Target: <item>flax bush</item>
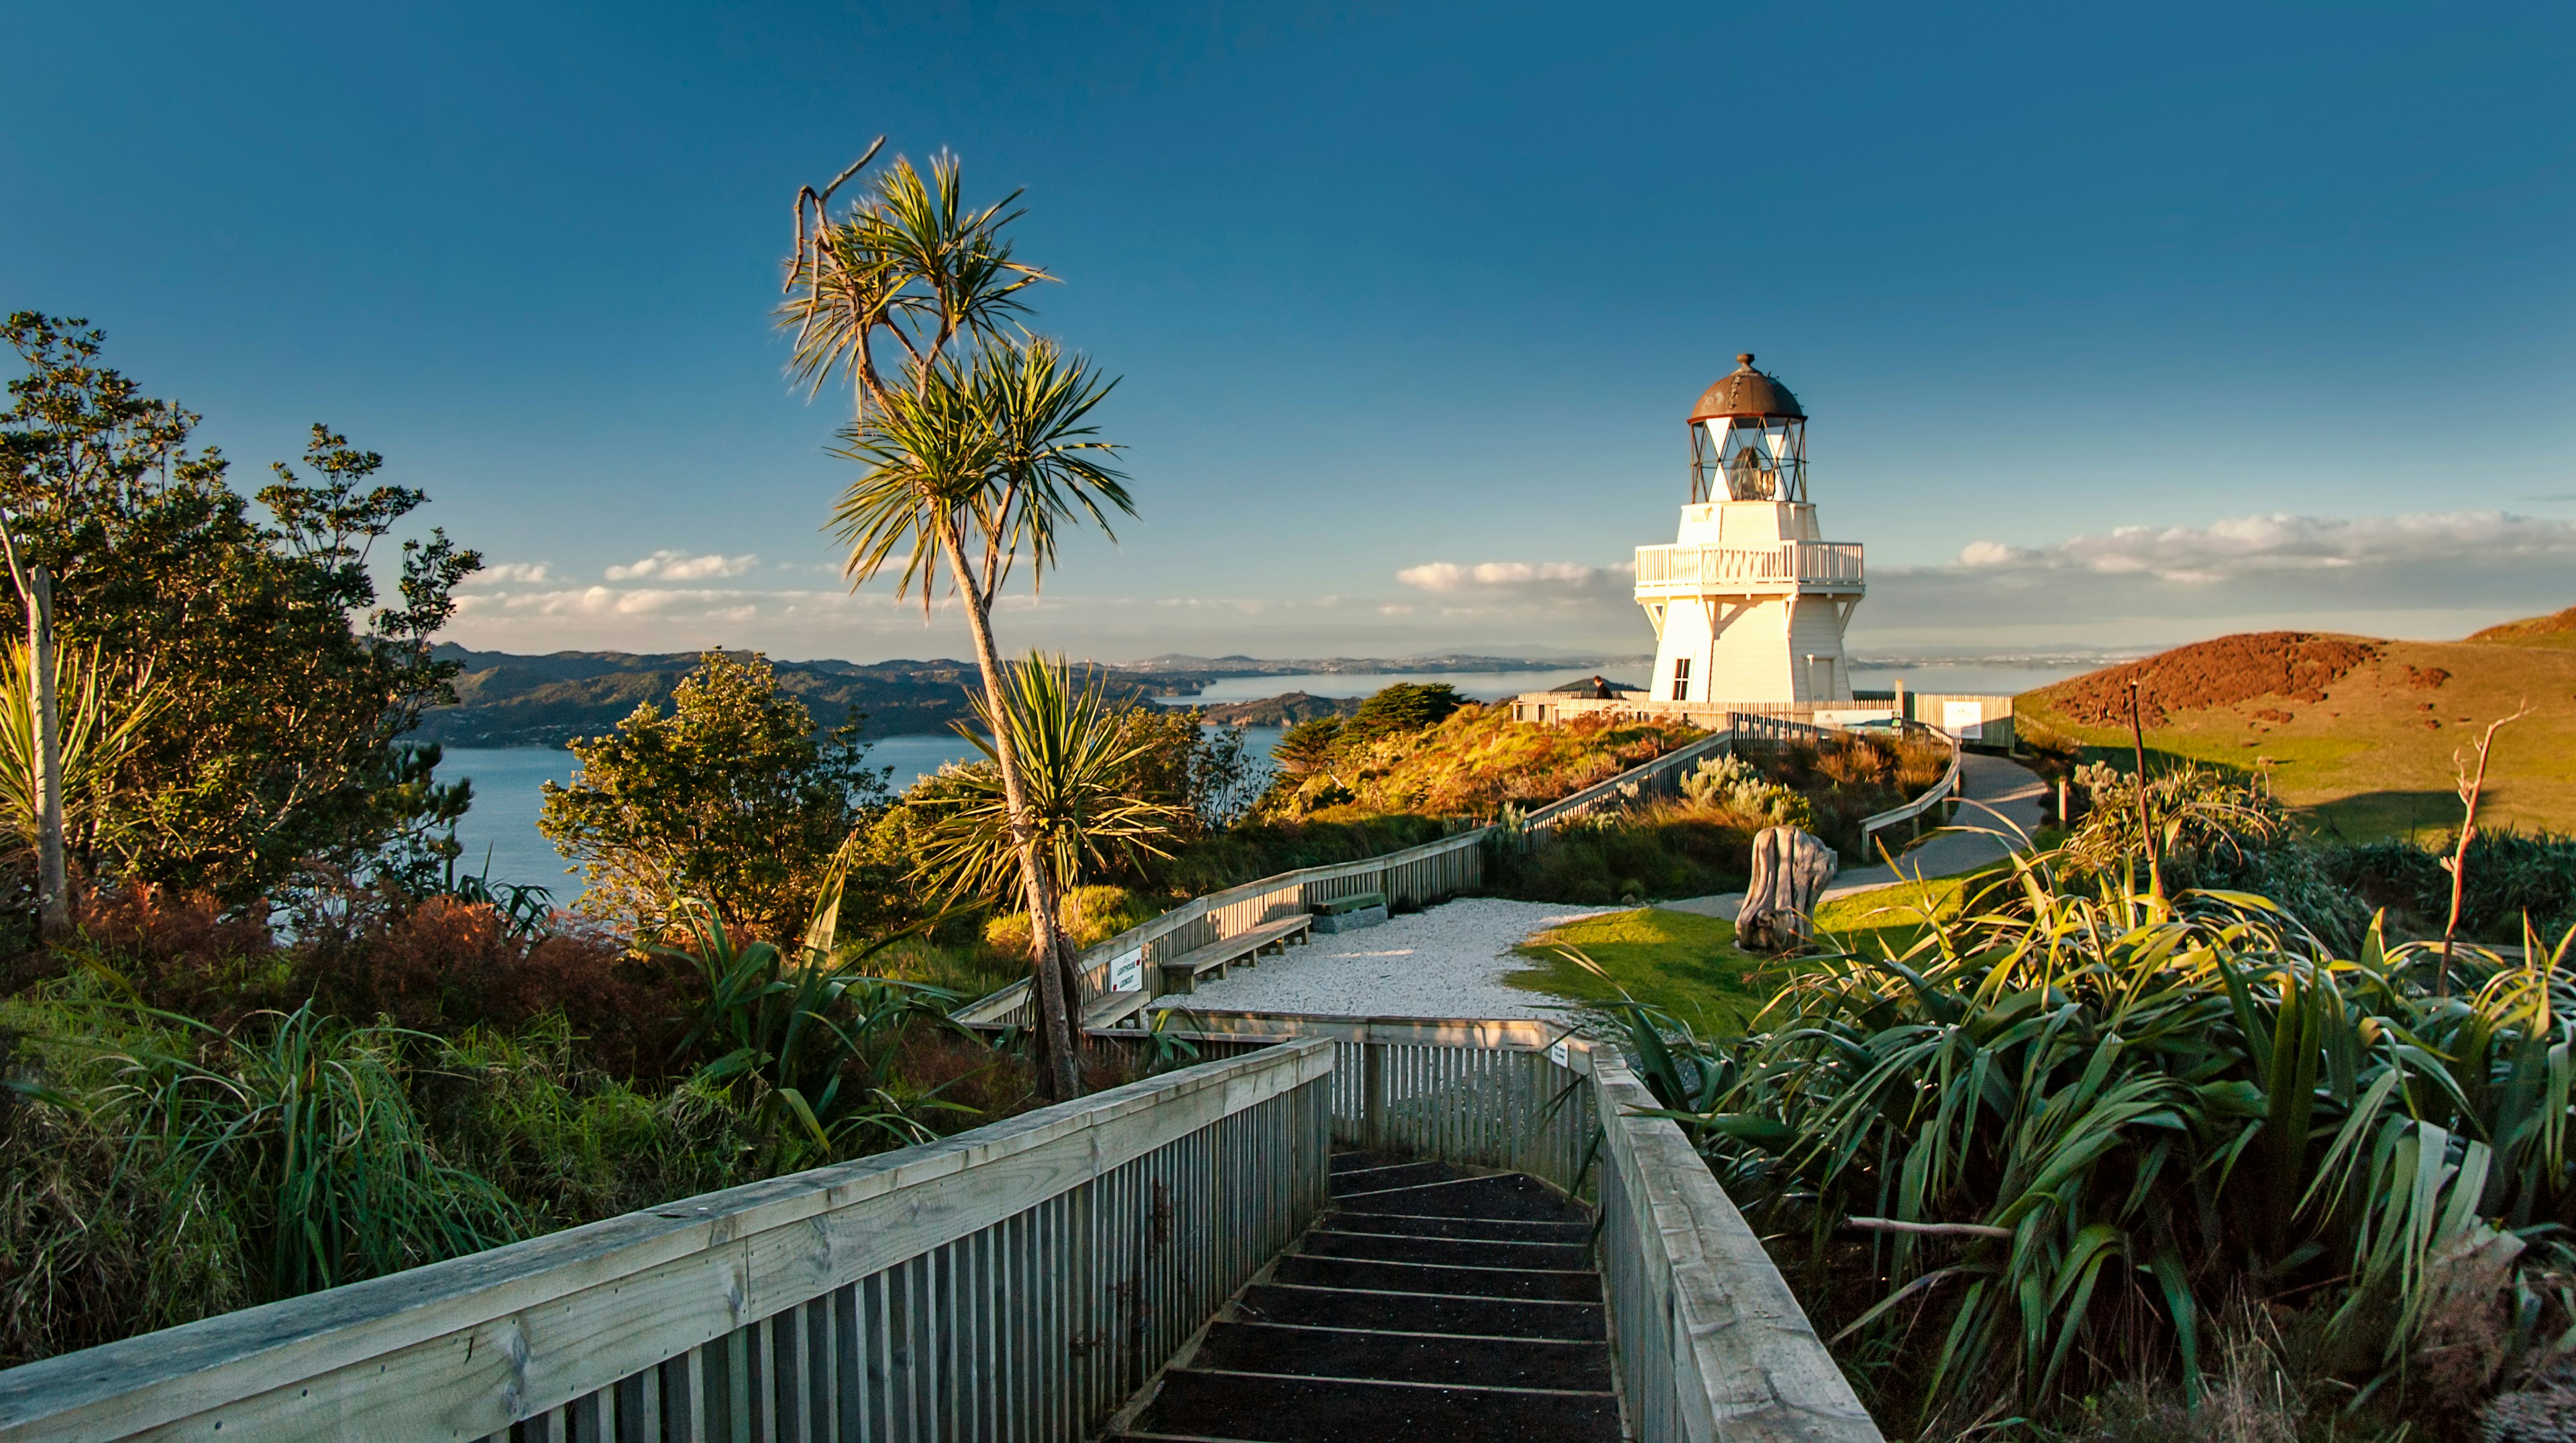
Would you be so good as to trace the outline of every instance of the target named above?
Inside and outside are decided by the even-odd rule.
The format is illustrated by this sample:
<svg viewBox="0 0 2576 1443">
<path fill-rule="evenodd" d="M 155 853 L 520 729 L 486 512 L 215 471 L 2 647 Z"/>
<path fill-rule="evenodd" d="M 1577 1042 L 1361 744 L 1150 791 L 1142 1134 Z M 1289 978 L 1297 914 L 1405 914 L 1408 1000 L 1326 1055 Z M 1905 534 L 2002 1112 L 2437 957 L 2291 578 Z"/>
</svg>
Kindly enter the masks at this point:
<svg viewBox="0 0 2576 1443">
<path fill-rule="evenodd" d="M 2473 1402 L 2517 1357 L 2570 1342 L 2576 1166 L 2568 1148 L 2576 986 L 2562 971 L 2574 932 L 2513 960 L 2465 947 L 2445 970 L 2433 944 L 2388 944 L 2375 923 L 2355 949 L 2335 950 L 2263 897 L 2210 890 L 2162 902 L 2132 889 L 2073 881 L 2081 860 L 2059 851 L 2025 859 L 1972 889 L 1955 912 L 1924 905 L 1917 941 L 1881 955 L 1827 958 L 1780 993 L 1742 1041 L 1704 1045 L 1645 1008 L 1627 1008 L 1650 1082 L 1760 1230 L 1784 1238 L 1794 1272 L 1847 1362 L 1891 1405 L 1911 1406 L 1928 1428 L 2014 1413 L 2039 1415 L 2145 1370 L 2163 1369 L 2195 1396 L 2203 1385 L 2212 1312 L 2241 1297 L 2294 1314 L 2322 1370 L 2348 1380 L 2347 1399 L 2401 1391 L 2429 1416 Z"/>
</svg>

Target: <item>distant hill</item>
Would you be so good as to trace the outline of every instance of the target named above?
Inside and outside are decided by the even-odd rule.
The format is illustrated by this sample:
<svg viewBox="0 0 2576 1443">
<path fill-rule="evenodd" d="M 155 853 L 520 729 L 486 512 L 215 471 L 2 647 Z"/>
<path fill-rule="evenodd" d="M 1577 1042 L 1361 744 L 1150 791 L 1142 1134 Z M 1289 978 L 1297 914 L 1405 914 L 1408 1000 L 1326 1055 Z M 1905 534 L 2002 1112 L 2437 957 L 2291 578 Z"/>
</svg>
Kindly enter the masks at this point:
<svg viewBox="0 0 2576 1443">
<path fill-rule="evenodd" d="M 676 684 L 697 664 L 698 653 L 561 652 L 538 656 L 476 651 L 447 644 L 437 651 L 466 667 L 457 680 L 458 705 L 431 709 L 414 735 L 451 746 L 560 746 L 572 737 L 604 734 L 642 703 L 668 707 Z M 867 735 L 937 734 L 972 715 L 966 689 L 978 684 L 974 667 L 962 662 L 899 660 L 868 664 L 828 661 L 771 663 L 783 687 L 803 701 L 820 725 L 839 725 L 855 712 L 864 715 Z M 1110 674 L 1113 695 L 1142 699 L 1154 688 Z"/>
<path fill-rule="evenodd" d="M 2576 606 L 2550 615 L 2507 623 L 2481 630 L 2468 637 L 2469 642 L 2514 645 L 2576 648 Z"/>
<path fill-rule="evenodd" d="M 1247 677 L 1302 674 L 1481 673 L 1539 670 L 1566 670 L 1648 664 L 1652 656 L 1609 656 L 1577 653 L 1535 657 L 1474 654 L 1440 654 L 1399 658 L 1347 658 L 1262 659 L 1236 655 L 1212 658 L 1181 654 L 1166 654 L 1116 666 L 1117 670 L 1150 676 L 1171 695 L 1191 695 L 1211 681 Z"/>
<path fill-rule="evenodd" d="M 2034 734 L 2053 728 L 2091 746 L 2128 747 L 2128 684 L 2136 680 L 2147 743 L 2155 751 L 2246 770 L 2268 760 L 2279 796 L 2354 837 L 2456 826 L 2455 755 L 2473 744 L 2486 723 L 2529 703 L 2533 713 L 2499 732 L 2482 819 L 2536 829 L 2576 831 L 2576 608 L 2556 615 L 2491 627 L 2459 642 L 2414 642 L 2324 633 L 2270 632 L 2225 636 L 2065 680 L 2019 697 L 2016 712 Z"/>
<path fill-rule="evenodd" d="M 444 643 L 436 654 L 461 663 L 457 705 L 431 709 L 414 736 L 452 746 L 561 746 L 572 737 L 604 734 L 642 703 L 668 707 L 674 687 L 698 662 L 697 652 L 642 654 L 608 651 L 568 651 L 537 655 L 482 651 Z M 783 687 L 803 700 L 820 725 L 838 725 L 853 712 L 864 714 L 868 735 L 939 734 L 972 715 L 966 692 L 979 684 L 974 665 L 956 660 L 772 661 Z M 1505 671 L 1589 664 L 1581 661 L 1447 655 L 1432 657 L 1276 661 L 1244 657 L 1206 658 L 1166 656 L 1135 664 L 1097 667 L 1113 696 L 1123 699 L 1194 695 L 1210 682 L 1227 678 L 1302 673 L 1363 674 L 1391 671 Z M 1323 715 L 1348 715 L 1357 702 L 1315 697 L 1300 691 L 1259 701 L 1202 708 L 1208 721 L 1257 725 L 1287 724 Z"/>
</svg>

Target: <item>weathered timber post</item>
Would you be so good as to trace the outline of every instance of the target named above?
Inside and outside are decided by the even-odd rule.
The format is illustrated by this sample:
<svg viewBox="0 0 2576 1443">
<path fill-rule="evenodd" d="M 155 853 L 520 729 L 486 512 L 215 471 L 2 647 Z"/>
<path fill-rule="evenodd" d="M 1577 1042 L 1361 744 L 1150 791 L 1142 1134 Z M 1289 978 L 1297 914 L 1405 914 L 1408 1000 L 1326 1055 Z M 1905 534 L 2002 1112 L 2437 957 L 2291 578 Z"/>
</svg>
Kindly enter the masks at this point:
<svg viewBox="0 0 2576 1443">
<path fill-rule="evenodd" d="M 1384 1139 L 1387 1104 L 1387 1079 L 1385 1075 L 1385 1044 L 1363 1038 L 1363 1131 L 1367 1146 L 1373 1149 L 1380 1147 Z"/>
</svg>

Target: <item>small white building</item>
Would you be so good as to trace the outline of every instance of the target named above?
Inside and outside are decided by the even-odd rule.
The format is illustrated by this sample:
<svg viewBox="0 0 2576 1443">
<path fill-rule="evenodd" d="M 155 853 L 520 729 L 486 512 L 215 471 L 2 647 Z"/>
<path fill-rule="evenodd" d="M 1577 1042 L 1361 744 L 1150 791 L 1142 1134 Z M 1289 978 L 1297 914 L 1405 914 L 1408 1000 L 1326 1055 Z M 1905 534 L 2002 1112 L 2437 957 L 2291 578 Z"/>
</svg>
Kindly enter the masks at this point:
<svg viewBox="0 0 2576 1443">
<path fill-rule="evenodd" d="M 1674 544 L 1637 548 L 1635 594 L 1659 637 L 1648 697 L 1658 703 L 1816 706 L 1853 700 L 1843 641 L 1850 619 L 1865 592 L 1862 545 L 1825 540 L 1807 490 L 1804 412 L 1794 395 L 1774 377 L 1756 370 L 1749 352 L 1738 357 L 1739 368 L 1707 388 L 1690 414 L 1690 488 Z"/>
</svg>

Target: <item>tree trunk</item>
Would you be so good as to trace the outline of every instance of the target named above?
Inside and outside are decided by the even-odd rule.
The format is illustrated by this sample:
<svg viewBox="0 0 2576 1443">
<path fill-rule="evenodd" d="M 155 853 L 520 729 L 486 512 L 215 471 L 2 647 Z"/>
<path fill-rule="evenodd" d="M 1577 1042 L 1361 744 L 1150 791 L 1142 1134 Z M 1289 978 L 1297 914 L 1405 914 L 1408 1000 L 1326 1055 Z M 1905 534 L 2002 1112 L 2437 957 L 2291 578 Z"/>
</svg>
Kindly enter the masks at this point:
<svg viewBox="0 0 2576 1443">
<path fill-rule="evenodd" d="M 1082 1004 L 1078 973 L 1072 968 L 1059 927 L 1057 901 L 1050 876 L 1040 855 L 1027 805 L 1025 782 L 1006 719 L 1011 714 L 983 596 L 967 569 L 954 514 L 943 512 L 939 520 L 940 544 L 950 558 L 953 581 L 964 604 L 995 730 L 994 741 L 1031 927 L 1032 984 L 1037 1013 L 1037 1071 L 1041 1093 L 1053 1102 L 1076 1097 L 1080 1087 L 1075 1022 Z"/>
<path fill-rule="evenodd" d="M 69 929 L 70 909 L 66 872 L 60 736 L 51 581 L 46 567 L 31 567 L 28 601 L 29 649 L 32 673 L 37 771 L 38 880 L 40 923 L 43 935 L 54 938 Z"/>
</svg>

